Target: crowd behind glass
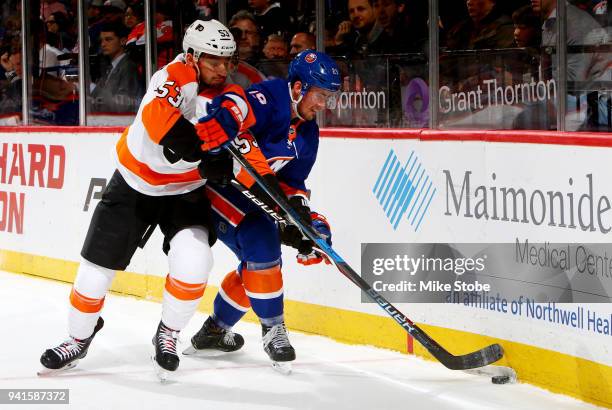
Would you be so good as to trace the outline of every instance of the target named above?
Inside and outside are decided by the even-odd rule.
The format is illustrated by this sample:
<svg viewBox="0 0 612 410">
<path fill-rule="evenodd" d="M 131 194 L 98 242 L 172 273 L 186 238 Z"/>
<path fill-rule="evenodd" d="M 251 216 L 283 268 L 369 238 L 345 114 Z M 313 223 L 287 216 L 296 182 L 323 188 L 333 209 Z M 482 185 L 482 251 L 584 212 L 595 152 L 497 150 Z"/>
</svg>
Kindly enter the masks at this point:
<svg viewBox="0 0 612 410">
<path fill-rule="evenodd" d="M 437 128 L 524 129 L 555 130 L 561 122 L 566 130 L 611 132 L 612 77 L 611 22 L 606 0 L 571 0 L 565 3 L 565 16 L 559 15 L 557 0 L 458 0 L 438 2 L 436 71 L 438 92 L 430 93 L 429 5 L 427 0 L 227 0 L 224 13 L 239 47 L 230 80 L 245 87 L 269 77 L 285 77 L 288 61 L 301 50 L 316 47 L 318 34 L 325 51 L 335 56 L 342 70 L 343 88 L 330 103 L 324 117 L 325 126 L 346 126 L 428 128 L 434 108 Z M 79 98 L 86 96 L 87 125 L 130 124 L 146 88 L 145 51 L 145 5 L 139 0 L 85 0 L 87 38 L 88 89 L 79 91 L 77 0 L 6 0 L 0 6 L 0 125 L 20 124 L 22 109 L 22 78 L 26 72 L 32 79 L 32 92 L 27 101 L 33 124 L 79 125 Z M 167 64 L 180 52 L 182 32 L 195 18 L 219 18 L 218 0 L 153 0 L 154 4 L 156 67 Z M 32 48 L 29 52 L 29 67 L 22 67 L 21 9 L 23 1 L 28 1 Z M 566 21 L 563 70 L 559 70 L 557 35 L 564 16 Z M 325 21 L 318 28 L 315 21 L 316 7 L 325 6 Z"/>
</svg>

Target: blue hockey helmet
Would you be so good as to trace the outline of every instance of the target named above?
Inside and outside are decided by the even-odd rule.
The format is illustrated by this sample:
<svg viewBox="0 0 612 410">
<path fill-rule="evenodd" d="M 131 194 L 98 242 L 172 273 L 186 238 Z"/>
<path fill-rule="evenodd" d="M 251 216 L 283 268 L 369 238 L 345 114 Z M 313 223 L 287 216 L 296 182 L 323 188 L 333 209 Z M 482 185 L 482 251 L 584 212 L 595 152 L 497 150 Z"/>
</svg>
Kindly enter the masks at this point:
<svg viewBox="0 0 612 410">
<path fill-rule="evenodd" d="M 291 85 L 298 80 L 302 83 L 302 96 L 306 93 L 310 87 L 316 87 L 333 92 L 337 92 L 340 88 L 340 75 L 338 67 L 334 60 L 325 53 L 309 49 L 301 52 L 291 61 L 288 70 L 288 80 Z"/>
</svg>

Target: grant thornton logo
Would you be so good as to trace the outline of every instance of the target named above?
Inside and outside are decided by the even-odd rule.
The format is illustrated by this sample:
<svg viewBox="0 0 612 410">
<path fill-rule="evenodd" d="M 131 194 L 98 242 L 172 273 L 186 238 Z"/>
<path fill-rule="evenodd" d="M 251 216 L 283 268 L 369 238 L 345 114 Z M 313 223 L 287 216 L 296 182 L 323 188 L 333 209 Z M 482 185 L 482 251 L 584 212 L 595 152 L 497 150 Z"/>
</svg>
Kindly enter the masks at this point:
<svg viewBox="0 0 612 410">
<path fill-rule="evenodd" d="M 381 169 L 372 191 L 382 208 L 394 230 L 398 228 L 400 221 L 407 220 L 416 232 L 420 226 L 436 192 L 428 175 L 425 175 L 425 170 L 414 151 L 411 152 L 409 157 L 403 166 L 393 150 L 391 149 Z"/>
</svg>

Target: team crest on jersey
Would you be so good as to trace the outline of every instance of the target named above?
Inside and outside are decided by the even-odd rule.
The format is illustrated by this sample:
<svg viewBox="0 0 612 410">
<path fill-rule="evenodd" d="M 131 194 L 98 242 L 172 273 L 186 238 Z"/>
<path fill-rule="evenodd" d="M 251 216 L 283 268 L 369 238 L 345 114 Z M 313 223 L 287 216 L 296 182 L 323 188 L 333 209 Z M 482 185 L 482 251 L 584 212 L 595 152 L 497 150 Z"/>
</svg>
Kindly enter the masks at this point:
<svg viewBox="0 0 612 410">
<path fill-rule="evenodd" d="M 317 57 L 315 53 L 310 53 L 306 55 L 305 58 L 304 58 L 307 63 L 314 63 L 312 62 L 316 61 Z"/>
<path fill-rule="evenodd" d="M 295 124 L 291 124 L 288 132 L 287 147 L 290 148 L 291 148 L 293 142 L 297 136 L 296 130 L 296 126 Z"/>
</svg>

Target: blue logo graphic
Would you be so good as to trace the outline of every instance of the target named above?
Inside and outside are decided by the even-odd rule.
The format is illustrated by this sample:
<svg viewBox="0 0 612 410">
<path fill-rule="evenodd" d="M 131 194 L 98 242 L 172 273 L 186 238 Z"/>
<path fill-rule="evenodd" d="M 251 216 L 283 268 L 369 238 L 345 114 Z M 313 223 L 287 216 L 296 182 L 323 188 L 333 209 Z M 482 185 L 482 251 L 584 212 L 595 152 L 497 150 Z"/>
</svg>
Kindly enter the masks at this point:
<svg viewBox="0 0 612 410">
<path fill-rule="evenodd" d="M 392 148 L 381 170 L 373 189 L 374 194 L 389 220 L 395 231 L 404 217 L 417 232 L 436 192 L 429 177 L 425 174 L 425 170 L 413 150 L 403 167 Z"/>
</svg>

